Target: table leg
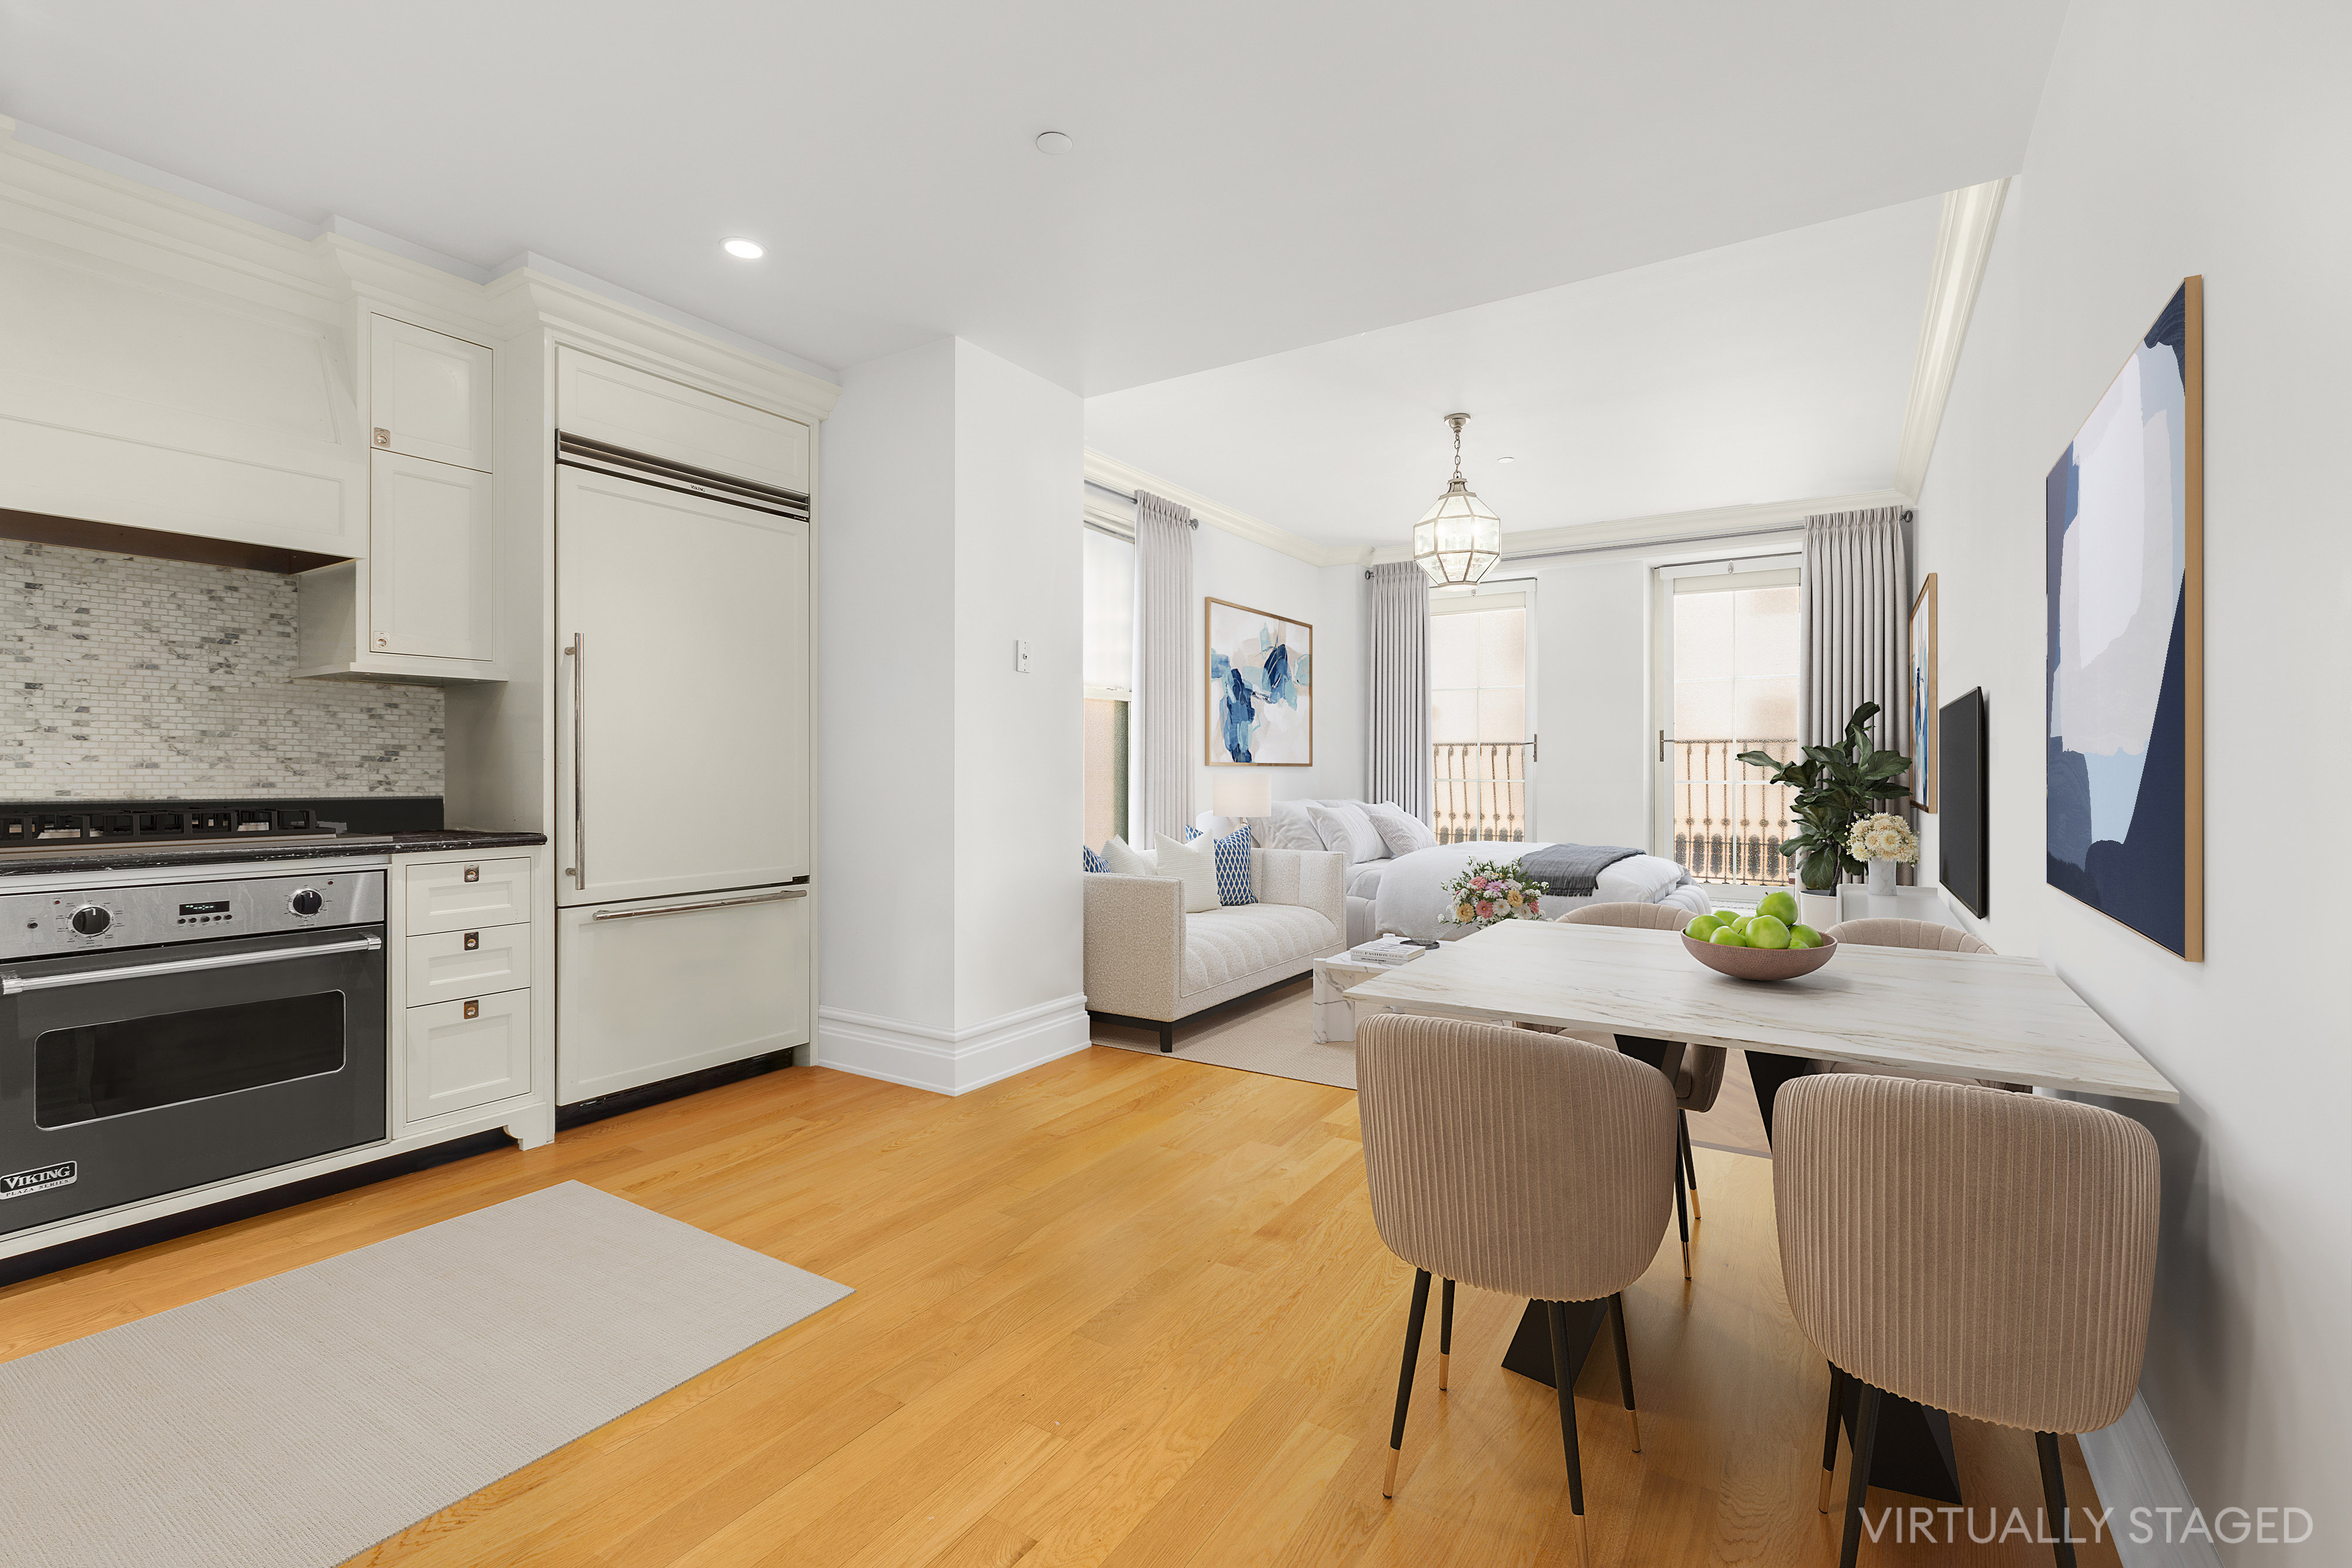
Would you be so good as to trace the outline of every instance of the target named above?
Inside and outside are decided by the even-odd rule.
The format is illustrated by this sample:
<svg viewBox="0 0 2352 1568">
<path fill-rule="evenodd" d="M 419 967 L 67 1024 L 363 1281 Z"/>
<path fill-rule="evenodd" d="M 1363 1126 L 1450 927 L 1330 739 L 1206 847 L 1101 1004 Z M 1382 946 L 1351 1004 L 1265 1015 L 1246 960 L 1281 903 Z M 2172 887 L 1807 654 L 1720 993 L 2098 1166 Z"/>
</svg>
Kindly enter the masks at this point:
<svg viewBox="0 0 2352 1568">
<path fill-rule="evenodd" d="M 1505 1369 L 1556 1388 L 1549 1319 L 1544 1302 L 1530 1301 L 1501 1363 Z M 1605 1301 L 1570 1303 L 1567 1306 L 1569 1353 L 1575 1364 L 1570 1379 L 1571 1385 L 1608 1314 L 1609 1302 Z"/>
<path fill-rule="evenodd" d="M 1890 1394 L 1882 1394 L 1870 1481 L 1872 1486 L 1957 1505 L 1963 1502 L 1954 1454 L 1948 1414 Z M 1847 1379 L 1842 1417 L 1851 1445 L 1859 1417 L 1861 1385 L 1857 1380 Z"/>
</svg>

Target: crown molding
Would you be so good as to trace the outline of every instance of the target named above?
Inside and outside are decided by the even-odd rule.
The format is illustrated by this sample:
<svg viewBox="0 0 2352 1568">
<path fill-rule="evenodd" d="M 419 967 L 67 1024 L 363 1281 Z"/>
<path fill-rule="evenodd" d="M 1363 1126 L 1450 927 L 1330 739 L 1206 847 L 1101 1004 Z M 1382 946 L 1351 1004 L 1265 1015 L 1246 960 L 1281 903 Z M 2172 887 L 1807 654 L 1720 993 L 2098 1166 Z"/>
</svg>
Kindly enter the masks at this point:
<svg viewBox="0 0 2352 1568">
<path fill-rule="evenodd" d="M 1915 497 L 1924 484 L 2009 185 L 2008 177 L 1946 193 L 1894 476 L 1895 488 Z"/>
<path fill-rule="evenodd" d="M 1874 491 L 1766 503 L 1745 504 L 1513 533 L 1507 528 L 1499 564 L 1545 555 L 1676 542 L 1762 532 L 1800 524 L 1806 517 L 1888 506 L 1912 506 L 1914 497 L 1890 488 Z M 1371 551 L 1368 559 L 1375 563 L 1412 559 L 1411 548 L 1400 545 Z"/>
<path fill-rule="evenodd" d="M 1085 478 L 1118 491 L 1148 490 L 1187 507 L 1201 522 L 1318 567 L 1340 566 L 1367 562 L 1372 556 L 1371 547 L 1325 545 L 1304 538 L 1143 470 L 1089 449 L 1085 452 Z"/>
</svg>

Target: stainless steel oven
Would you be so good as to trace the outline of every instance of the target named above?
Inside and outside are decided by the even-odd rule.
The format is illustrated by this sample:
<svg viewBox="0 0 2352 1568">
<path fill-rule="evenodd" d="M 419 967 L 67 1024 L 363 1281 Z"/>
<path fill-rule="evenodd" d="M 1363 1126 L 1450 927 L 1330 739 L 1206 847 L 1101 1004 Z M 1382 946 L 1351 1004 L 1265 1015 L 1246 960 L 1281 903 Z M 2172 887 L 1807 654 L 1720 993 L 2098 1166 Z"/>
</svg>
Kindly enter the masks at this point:
<svg viewBox="0 0 2352 1568">
<path fill-rule="evenodd" d="M 0 1235 L 383 1140 L 386 1131 L 384 873 L 379 870 L 235 877 L 207 867 L 207 880 L 0 894 Z"/>
</svg>

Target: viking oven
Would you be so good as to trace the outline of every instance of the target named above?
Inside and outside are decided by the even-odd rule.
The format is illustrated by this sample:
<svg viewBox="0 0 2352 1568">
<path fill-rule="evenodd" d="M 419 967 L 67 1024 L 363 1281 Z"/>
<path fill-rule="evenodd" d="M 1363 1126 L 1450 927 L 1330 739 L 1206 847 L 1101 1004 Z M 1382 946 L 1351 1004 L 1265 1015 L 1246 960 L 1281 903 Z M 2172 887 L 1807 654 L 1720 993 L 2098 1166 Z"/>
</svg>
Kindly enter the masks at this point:
<svg viewBox="0 0 2352 1568">
<path fill-rule="evenodd" d="M 243 876 L 208 866 L 206 879 L 0 895 L 0 1234 L 6 1234 L 376 1142 L 386 1136 L 384 873 L 378 870 Z"/>
</svg>

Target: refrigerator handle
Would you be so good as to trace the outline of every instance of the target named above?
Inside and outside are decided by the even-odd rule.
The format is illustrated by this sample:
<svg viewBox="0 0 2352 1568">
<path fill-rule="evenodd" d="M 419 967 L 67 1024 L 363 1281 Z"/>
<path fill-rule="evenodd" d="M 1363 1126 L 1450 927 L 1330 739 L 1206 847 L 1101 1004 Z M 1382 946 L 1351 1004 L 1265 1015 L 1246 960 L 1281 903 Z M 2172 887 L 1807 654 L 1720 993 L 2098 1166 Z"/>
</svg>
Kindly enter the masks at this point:
<svg viewBox="0 0 2352 1568">
<path fill-rule="evenodd" d="M 572 660 L 572 716 L 573 821 L 572 843 L 573 863 L 566 872 L 575 879 L 575 886 L 584 889 L 586 862 L 584 850 L 584 634 L 575 633 L 570 644 L 563 651 Z"/>
</svg>

